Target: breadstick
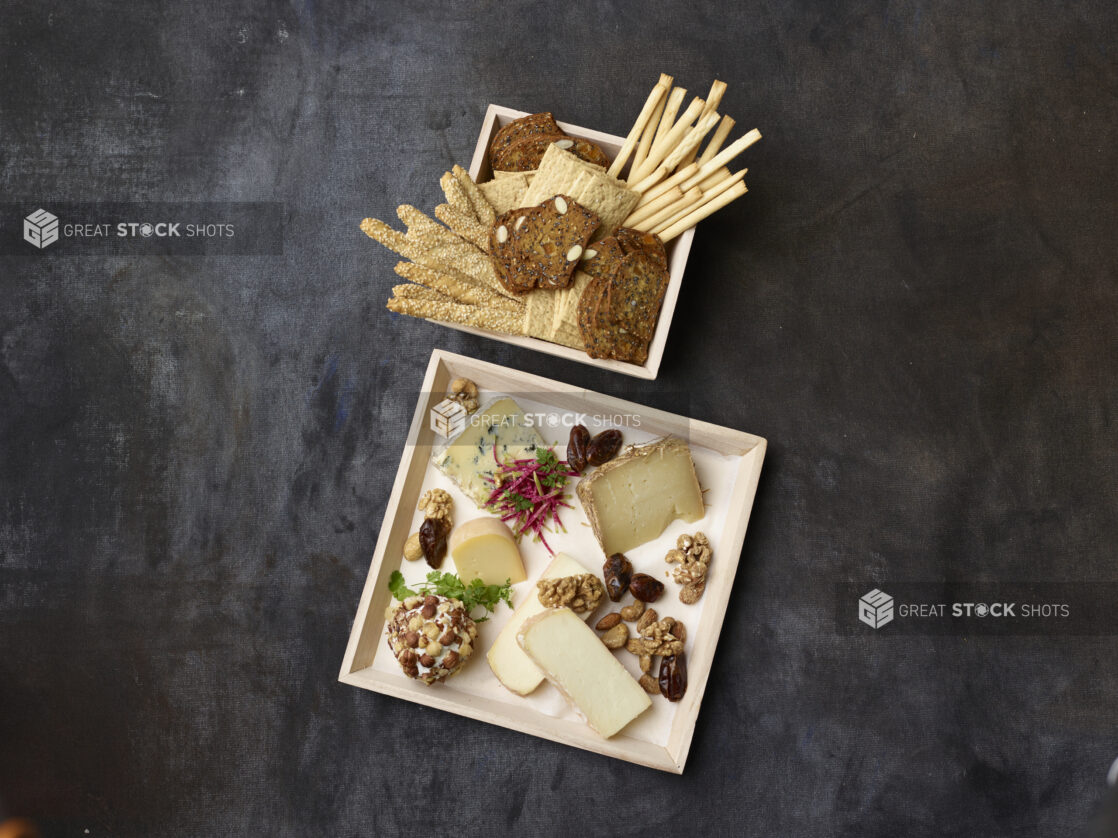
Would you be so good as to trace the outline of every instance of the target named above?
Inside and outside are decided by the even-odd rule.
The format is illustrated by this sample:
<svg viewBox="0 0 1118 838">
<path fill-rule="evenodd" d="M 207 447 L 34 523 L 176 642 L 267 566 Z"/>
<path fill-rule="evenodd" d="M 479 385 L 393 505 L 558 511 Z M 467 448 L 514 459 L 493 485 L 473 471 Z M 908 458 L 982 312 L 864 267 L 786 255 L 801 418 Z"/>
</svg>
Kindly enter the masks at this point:
<svg viewBox="0 0 1118 838">
<path fill-rule="evenodd" d="M 731 175 L 731 171 L 726 167 L 721 167 L 705 179 L 699 182 L 698 185 L 705 193 L 713 186 Z M 742 169 L 743 173 L 748 170 Z"/>
<path fill-rule="evenodd" d="M 385 306 L 391 311 L 415 317 L 444 321 L 507 334 L 523 334 L 522 315 L 485 307 L 410 298 L 402 298 L 392 297 Z"/>
<path fill-rule="evenodd" d="M 695 98 L 687 109 L 667 134 L 653 145 L 649 155 L 636 172 L 630 174 L 630 182 L 635 182 L 639 184 L 655 171 L 660 162 L 672 151 L 691 127 L 692 123 L 696 120 L 704 105 L 704 100 Z"/>
<path fill-rule="evenodd" d="M 747 192 L 746 185 L 742 182 L 736 184 L 711 201 L 703 204 L 667 229 L 657 234 L 665 244 L 720 209 Z"/>
<path fill-rule="evenodd" d="M 655 171 L 644 180 L 633 188 L 640 192 L 642 186 L 651 186 L 666 176 L 679 165 L 687 154 L 696 150 L 704 137 L 717 122 L 719 118 L 717 114 L 710 114 L 705 117 L 701 117 L 699 122 L 691 128 L 679 143 L 660 164 Z"/>
<path fill-rule="evenodd" d="M 417 248 L 406 239 L 405 235 L 397 231 L 378 219 L 372 218 L 364 218 L 360 225 L 360 229 L 367 235 L 394 252 L 409 259 L 413 258 Z"/>
<path fill-rule="evenodd" d="M 640 209 L 667 191 L 693 176 L 700 168 L 698 163 L 692 163 L 682 169 L 671 176 L 666 180 L 661 182 L 647 191 L 643 193 L 642 200 L 638 202 L 637 209 Z"/>
<path fill-rule="evenodd" d="M 666 206 L 683 198 L 683 192 L 677 187 L 673 187 L 645 205 L 632 212 L 625 220 L 622 226 L 635 227 L 645 219 Z"/>
<path fill-rule="evenodd" d="M 707 103 L 699 119 L 717 111 L 727 87 L 726 83 L 716 79 L 713 83 L 706 99 Z M 695 159 L 697 152 L 697 147 L 682 158 L 681 165 L 685 165 L 691 162 Z"/>
<path fill-rule="evenodd" d="M 704 202 L 704 193 L 696 186 L 683 195 L 682 199 L 666 206 L 641 222 L 635 227 L 643 232 L 652 231 L 661 227 L 666 227 L 669 220 L 677 217 L 681 217 Z"/>
<path fill-rule="evenodd" d="M 662 120 L 667 98 L 661 97 L 643 131 L 634 154 L 631 170 L 637 168 L 647 156 L 653 144 L 655 135 Z"/>
<path fill-rule="evenodd" d="M 723 144 L 735 125 L 735 120 L 728 115 L 724 115 L 719 125 L 710 141 L 698 159 L 700 165 L 704 164 L 714 157 L 722 147 Z"/>
<path fill-rule="evenodd" d="M 753 129 L 717 154 L 706 163 L 701 165 L 698 172 L 682 184 L 682 188 L 686 189 L 704 179 L 720 167 L 724 165 L 754 143 L 761 139 L 761 134 L 757 129 Z"/>
<path fill-rule="evenodd" d="M 671 90 L 664 112 L 655 132 L 650 150 L 669 132 L 676 122 L 680 108 L 687 92 L 686 88 L 676 87 Z"/>
<path fill-rule="evenodd" d="M 524 306 L 519 301 L 503 297 L 488 288 L 465 276 L 438 271 L 413 262 L 401 261 L 393 268 L 398 275 L 418 284 L 426 286 L 455 299 L 456 301 L 476 305 L 488 305 L 513 310 L 521 310 Z"/>
<path fill-rule="evenodd" d="M 461 301 L 423 285 L 407 283 L 393 286 L 392 291 L 393 297 L 455 304 Z"/>
<path fill-rule="evenodd" d="M 480 191 L 468 172 L 459 165 L 454 165 L 452 171 L 473 207 L 474 212 L 480 222 L 485 225 L 493 225 L 496 220 L 495 210 Z"/>
<path fill-rule="evenodd" d="M 742 169 L 738 172 L 725 178 L 707 190 L 701 190 L 701 198 L 689 206 L 685 206 L 676 213 L 660 223 L 651 225 L 652 231 L 665 230 L 669 228 L 686 216 L 698 206 L 711 201 L 743 179 L 746 170 Z M 699 186 L 692 189 L 699 189 Z"/>
<path fill-rule="evenodd" d="M 455 208 L 460 212 L 476 221 L 477 216 L 472 204 L 458 180 L 452 172 L 445 172 L 440 179 L 440 184 L 448 205 Z"/>
<path fill-rule="evenodd" d="M 672 83 L 672 77 L 662 73 L 660 79 L 649 95 L 636 121 L 633 125 L 621 149 L 608 170 L 609 175 L 617 177 L 630 157 L 652 113 L 660 99 L 666 94 Z"/>
<path fill-rule="evenodd" d="M 489 242 L 489 227 L 483 226 L 473 215 L 471 210 L 469 216 L 451 204 L 439 204 L 435 209 L 435 216 L 450 228 L 454 233 L 470 242 L 482 250 L 488 252 Z M 453 183 L 458 182 L 452 177 Z"/>
</svg>

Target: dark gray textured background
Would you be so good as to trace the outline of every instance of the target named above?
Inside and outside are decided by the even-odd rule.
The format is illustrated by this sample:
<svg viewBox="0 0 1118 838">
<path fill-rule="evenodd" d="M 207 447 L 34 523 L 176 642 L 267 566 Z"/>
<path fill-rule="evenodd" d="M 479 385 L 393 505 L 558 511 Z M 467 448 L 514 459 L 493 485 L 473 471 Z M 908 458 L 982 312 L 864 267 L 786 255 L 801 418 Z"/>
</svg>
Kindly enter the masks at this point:
<svg viewBox="0 0 1118 838">
<path fill-rule="evenodd" d="M 1103 799 L 1105 769 L 1118 752 L 1115 638 L 939 638 L 836 635 L 832 604 L 834 584 L 947 579 L 1117 580 L 1118 321 L 1118 15 L 1109 2 L 790 2 L 714 4 L 231 4 L 4 4 L 0 14 L 0 192 L 5 200 L 283 201 L 287 210 L 284 257 L 52 259 L 50 251 L 0 262 L 0 814 L 31 814 L 57 835 L 658 834 L 990 836 L 1080 835 Z M 685 775 L 669 776 L 337 684 L 338 669 L 427 358 L 436 345 L 656 405 L 665 393 L 690 389 L 692 416 L 766 436 L 771 444 L 729 612 Z M 390 315 L 383 306 L 396 258 L 356 229 L 366 214 L 392 221 L 398 202 L 434 208 L 441 171 L 469 160 L 487 103 L 554 112 L 562 120 L 624 135 L 661 70 L 701 95 L 715 76 L 730 83 L 722 108 L 766 137 L 744 157 L 751 194 L 700 226 L 659 382 L 647 384 Z"/>
</svg>

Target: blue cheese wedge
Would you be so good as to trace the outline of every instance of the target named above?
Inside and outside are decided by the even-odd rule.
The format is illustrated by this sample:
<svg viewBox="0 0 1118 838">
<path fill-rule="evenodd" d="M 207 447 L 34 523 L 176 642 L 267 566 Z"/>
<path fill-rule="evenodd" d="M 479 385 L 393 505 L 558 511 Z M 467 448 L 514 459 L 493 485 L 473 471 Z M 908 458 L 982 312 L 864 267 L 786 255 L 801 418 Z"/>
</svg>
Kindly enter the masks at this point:
<svg viewBox="0 0 1118 838">
<path fill-rule="evenodd" d="M 518 459 L 535 457 L 537 450 L 547 446 L 512 397 L 502 397 L 469 417 L 465 429 L 450 441 L 446 447 L 434 455 L 433 464 L 457 485 L 464 494 L 483 508 L 494 487 L 492 482 L 498 466 L 497 457 L 502 462 Z"/>
</svg>

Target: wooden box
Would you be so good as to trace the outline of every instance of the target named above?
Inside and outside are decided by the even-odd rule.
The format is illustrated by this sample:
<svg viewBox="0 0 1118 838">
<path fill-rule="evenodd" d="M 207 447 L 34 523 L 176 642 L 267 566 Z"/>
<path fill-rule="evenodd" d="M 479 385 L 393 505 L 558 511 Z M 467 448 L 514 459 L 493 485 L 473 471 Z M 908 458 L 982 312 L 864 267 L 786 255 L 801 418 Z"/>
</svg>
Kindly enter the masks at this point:
<svg viewBox="0 0 1118 838">
<path fill-rule="evenodd" d="M 682 773 L 725 615 L 766 448 L 766 441 L 760 437 L 695 420 L 437 349 L 432 354 L 359 605 L 339 677 L 341 682 L 673 773 Z M 376 670 L 372 663 L 379 647 L 384 647 L 385 610 L 392 600 L 386 585 L 390 575 L 399 565 L 436 437 L 428 422 L 429 410 L 442 399 L 453 378 L 465 376 L 483 386 L 507 393 L 532 393 L 555 410 L 578 413 L 605 412 L 609 415 L 640 415 L 645 429 L 653 435 L 679 435 L 723 461 L 725 496 L 711 499 L 709 505 L 727 504 L 720 530 L 708 532 L 716 550 L 698 623 L 689 627 L 689 687 L 682 701 L 676 704 L 664 745 L 631 737 L 624 732 L 605 740 L 582 722 L 545 715 L 505 693 L 490 699 L 454 691 L 455 678 L 442 685 L 427 686 L 394 670 Z M 469 665 L 485 668 L 484 648 Z M 573 517 L 568 528 L 579 524 Z"/>
<path fill-rule="evenodd" d="M 666 247 L 669 264 L 670 281 L 645 363 L 641 365 L 606 359 L 593 359 L 583 351 L 531 337 L 507 335 L 450 323 L 441 324 L 461 331 L 477 334 L 522 347 L 639 378 L 653 379 L 657 377 L 675 308 L 690 248 L 695 232 L 692 228 L 674 239 Z M 469 171 L 474 181 L 485 182 L 492 178 L 487 152 L 494 134 L 504 125 L 519 117 L 526 116 L 525 112 L 490 104 L 486 113 Z M 624 138 L 599 132 L 559 121 L 559 126 L 569 135 L 591 141 L 600 146 L 612 159 L 616 156 L 624 142 Z"/>
</svg>

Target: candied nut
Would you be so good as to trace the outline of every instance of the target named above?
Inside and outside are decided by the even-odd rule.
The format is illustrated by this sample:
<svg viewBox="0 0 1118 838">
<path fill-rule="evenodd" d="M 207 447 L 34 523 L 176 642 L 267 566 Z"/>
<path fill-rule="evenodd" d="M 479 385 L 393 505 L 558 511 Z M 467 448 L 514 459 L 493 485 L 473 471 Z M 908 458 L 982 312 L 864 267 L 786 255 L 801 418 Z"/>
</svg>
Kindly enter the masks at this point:
<svg viewBox="0 0 1118 838">
<path fill-rule="evenodd" d="M 427 654 L 433 657 L 437 657 L 442 651 L 442 645 L 437 640 L 433 640 L 426 646 L 425 650 Z"/>
<path fill-rule="evenodd" d="M 441 519 L 446 521 L 449 526 L 452 522 L 453 500 L 449 493 L 442 489 L 437 488 L 426 491 L 418 503 L 418 509 L 423 512 L 427 519 Z"/>
<path fill-rule="evenodd" d="M 548 608 L 567 607 L 579 614 L 594 610 L 600 602 L 605 592 L 601 581 L 593 574 L 581 574 L 576 576 L 572 576 L 543 579 L 537 582 L 539 601 Z"/>
<path fill-rule="evenodd" d="M 650 608 L 644 611 L 638 622 L 636 627 L 638 632 L 643 635 L 646 628 L 658 620 L 658 615 L 655 609 Z"/>
<path fill-rule="evenodd" d="M 702 595 L 705 588 L 705 579 L 695 583 L 684 585 L 680 592 L 679 597 L 681 602 L 688 605 L 697 603 Z"/>
<path fill-rule="evenodd" d="M 648 574 L 638 573 L 632 576 L 629 587 L 630 591 L 636 599 L 641 600 L 647 603 L 657 601 L 662 595 L 664 591 L 664 584 Z"/>
<path fill-rule="evenodd" d="M 631 605 L 624 607 L 620 610 L 621 618 L 628 622 L 631 622 L 639 619 L 645 611 L 646 606 L 644 602 L 636 600 Z"/>
<path fill-rule="evenodd" d="M 404 641 L 408 647 L 414 648 L 418 646 L 419 640 L 419 633 L 416 631 L 408 631 L 404 636 Z"/>
<path fill-rule="evenodd" d="M 414 561 L 422 558 L 423 554 L 422 548 L 420 544 L 420 537 L 418 531 L 409 536 L 405 543 L 403 551 L 404 558 L 409 561 Z"/>
<path fill-rule="evenodd" d="M 643 654 L 639 656 L 639 666 L 641 671 L 646 674 L 650 672 L 652 663 L 652 656 L 648 654 Z"/>
<path fill-rule="evenodd" d="M 621 615 L 617 612 L 612 612 L 603 616 L 598 622 L 595 627 L 598 631 L 605 631 L 613 628 L 621 622 Z"/>
<path fill-rule="evenodd" d="M 659 684 L 656 678 L 646 673 L 640 676 L 639 681 L 642 688 L 649 694 L 656 694 L 660 692 Z"/>
<path fill-rule="evenodd" d="M 607 648 L 612 649 L 618 649 L 626 646 L 629 638 L 629 630 L 626 624 L 619 622 L 602 636 L 602 641 Z"/>
</svg>

